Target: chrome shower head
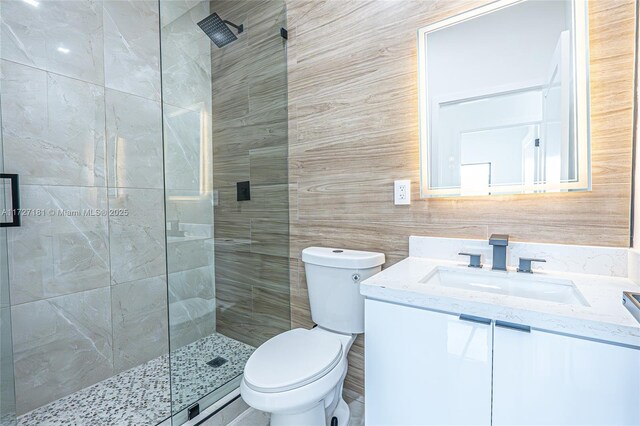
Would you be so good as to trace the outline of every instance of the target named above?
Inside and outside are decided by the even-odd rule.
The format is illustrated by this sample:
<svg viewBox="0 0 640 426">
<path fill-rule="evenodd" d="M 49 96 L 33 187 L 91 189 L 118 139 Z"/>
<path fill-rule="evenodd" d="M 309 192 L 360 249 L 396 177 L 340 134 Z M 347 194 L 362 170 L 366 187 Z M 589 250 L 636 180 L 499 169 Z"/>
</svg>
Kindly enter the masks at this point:
<svg viewBox="0 0 640 426">
<path fill-rule="evenodd" d="M 197 24 L 214 43 L 220 48 L 238 39 L 237 36 L 231 31 L 228 25 L 230 25 L 238 31 L 238 34 L 242 33 L 244 29 L 242 24 L 238 26 L 228 21 L 223 21 L 216 12 L 211 15 L 197 23 Z"/>
</svg>

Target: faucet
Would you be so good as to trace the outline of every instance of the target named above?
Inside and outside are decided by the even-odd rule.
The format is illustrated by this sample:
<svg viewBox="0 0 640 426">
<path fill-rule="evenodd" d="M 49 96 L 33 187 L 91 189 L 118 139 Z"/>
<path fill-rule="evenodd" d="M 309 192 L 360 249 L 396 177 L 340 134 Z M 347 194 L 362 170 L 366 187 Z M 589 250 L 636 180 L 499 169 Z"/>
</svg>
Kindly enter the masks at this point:
<svg viewBox="0 0 640 426">
<path fill-rule="evenodd" d="M 473 268 L 480 268 L 480 270 L 483 266 L 481 262 L 481 259 L 482 255 L 480 254 L 469 253 L 463 252 L 461 252 L 457 254 L 460 255 L 469 256 L 469 262 L 468 267 Z"/>
<path fill-rule="evenodd" d="M 493 246 L 493 259 L 492 270 L 497 270 L 506 271 L 507 267 L 506 262 L 507 262 L 506 251 L 508 245 L 509 235 L 503 234 L 492 234 L 489 239 L 489 244 Z"/>
<path fill-rule="evenodd" d="M 520 257 L 519 260 L 519 265 L 517 269 L 517 272 L 524 273 L 533 273 L 532 268 L 531 266 L 532 262 L 546 262 L 546 259 L 528 258 Z"/>
</svg>

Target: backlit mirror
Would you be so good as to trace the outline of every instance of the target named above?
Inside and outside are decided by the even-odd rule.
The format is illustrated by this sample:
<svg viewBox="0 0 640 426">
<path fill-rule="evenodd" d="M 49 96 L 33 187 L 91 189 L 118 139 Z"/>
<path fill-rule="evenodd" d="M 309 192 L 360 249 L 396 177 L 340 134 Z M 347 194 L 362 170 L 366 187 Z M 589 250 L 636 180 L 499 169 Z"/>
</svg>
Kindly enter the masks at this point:
<svg viewBox="0 0 640 426">
<path fill-rule="evenodd" d="M 504 0 L 493 3 L 420 29 L 418 35 L 420 92 L 421 192 L 423 197 L 590 190 L 589 97 L 587 7 L 585 0 Z"/>
</svg>

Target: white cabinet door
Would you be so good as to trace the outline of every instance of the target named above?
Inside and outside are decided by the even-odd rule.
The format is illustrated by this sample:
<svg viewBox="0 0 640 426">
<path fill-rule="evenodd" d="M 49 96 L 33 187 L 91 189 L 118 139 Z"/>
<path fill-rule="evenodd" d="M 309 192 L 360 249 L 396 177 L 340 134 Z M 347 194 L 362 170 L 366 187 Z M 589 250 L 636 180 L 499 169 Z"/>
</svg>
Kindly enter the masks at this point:
<svg viewBox="0 0 640 426">
<path fill-rule="evenodd" d="M 496 324 L 494 334 L 493 425 L 640 425 L 640 350 L 534 330 L 529 333 L 501 327 Z"/>
<path fill-rule="evenodd" d="M 365 415 L 366 425 L 489 425 L 491 420 L 491 391 L 492 325 L 462 320 L 456 315 L 440 313 L 383 302 L 367 300 L 365 307 Z"/>
</svg>

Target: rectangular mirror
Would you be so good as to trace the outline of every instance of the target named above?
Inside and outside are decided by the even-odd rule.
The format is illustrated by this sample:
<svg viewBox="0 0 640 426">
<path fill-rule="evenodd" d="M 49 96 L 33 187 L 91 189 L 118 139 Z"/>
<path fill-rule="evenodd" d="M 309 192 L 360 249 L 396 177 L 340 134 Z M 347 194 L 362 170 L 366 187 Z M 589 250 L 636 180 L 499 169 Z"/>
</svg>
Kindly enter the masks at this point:
<svg viewBox="0 0 640 426">
<path fill-rule="evenodd" d="M 591 190 L 590 152 L 587 3 L 583 0 L 501 0 L 428 26 L 418 31 L 419 73 L 419 102 L 421 151 L 421 193 L 423 197 L 551 192 L 585 190 Z"/>
</svg>

